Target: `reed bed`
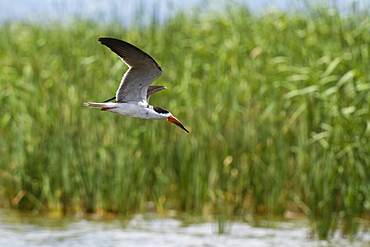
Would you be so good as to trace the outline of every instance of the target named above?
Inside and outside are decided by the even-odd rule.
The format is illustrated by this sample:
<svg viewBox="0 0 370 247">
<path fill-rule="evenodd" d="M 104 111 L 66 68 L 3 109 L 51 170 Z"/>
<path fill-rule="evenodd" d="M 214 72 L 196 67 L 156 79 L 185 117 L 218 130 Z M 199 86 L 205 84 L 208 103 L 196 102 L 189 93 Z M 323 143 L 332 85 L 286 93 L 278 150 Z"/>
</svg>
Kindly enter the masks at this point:
<svg viewBox="0 0 370 247">
<path fill-rule="evenodd" d="M 169 212 L 200 214 L 220 222 L 221 229 L 227 220 L 237 217 L 249 218 L 260 215 L 267 217 L 285 216 L 306 217 L 310 220 L 313 232 L 321 239 L 329 238 L 339 228 L 344 235 L 355 236 L 369 223 L 370 201 L 370 114 L 369 110 L 370 94 L 369 54 L 370 50 L 370 18 L 358 12 L 341 16 L 336 10 L 312 9 L 304 15 L 275 12 L 258 16 L 250 14 L 247 8 L 240 6 L 205 15 L 195 11 L 190 15 L 180 12 L 161 25 L 154 20 L 147 26 L 134 25 L 124 28 L 120 23 L 100 24 L 94 21 L 77 20 L 68 25 L 56 22 L 47 24 L 7 23 L 1 25 L 0 94 L 1 109 L 0 120 L 0 195 L 2 206 L 38 212 L 68 213 L 72 212 L 130 214 L 152 210 L 161 213 Z M 151 97 L 151 104 L 169 109 L 190 131 L 190 135 L 167 122 L 124 118 L 116 115 L 84 107 L 82 103 L 88 101 L 103 101 L 113 96 L 126 67 L 111 51 L 97 42 L 97 37 L 115 37 L 131 42 L 153 56 L 163 68 L 164 74 L 156 81 L 155 85 L 164 85 L 169 88 Z"/>
</svg>

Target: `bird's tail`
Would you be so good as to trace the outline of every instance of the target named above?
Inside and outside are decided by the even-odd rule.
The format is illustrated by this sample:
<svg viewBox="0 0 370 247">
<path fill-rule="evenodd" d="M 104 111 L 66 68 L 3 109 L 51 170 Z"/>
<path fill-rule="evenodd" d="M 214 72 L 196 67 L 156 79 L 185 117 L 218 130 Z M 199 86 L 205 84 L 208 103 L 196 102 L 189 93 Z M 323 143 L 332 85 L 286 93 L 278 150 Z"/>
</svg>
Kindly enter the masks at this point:
<svg viewBox="0 0 370 247">
<path fill-rule="evenodd" d="M 96 103 L 90 102 L 86 102 L 85 101 L 84 106 L 87 106 L 95 108 L 101 108 L 105 107 L 105 103 Z"/>
<path fill-rule="evenodd" d="M 85 101 L 84 106 L 87 106 L 95 108 L 100 108 L 102 111 L 116 107 L 113 104 L 115 103 L 98 103 L 90 102 L 86 102 Z"/>
</svg>

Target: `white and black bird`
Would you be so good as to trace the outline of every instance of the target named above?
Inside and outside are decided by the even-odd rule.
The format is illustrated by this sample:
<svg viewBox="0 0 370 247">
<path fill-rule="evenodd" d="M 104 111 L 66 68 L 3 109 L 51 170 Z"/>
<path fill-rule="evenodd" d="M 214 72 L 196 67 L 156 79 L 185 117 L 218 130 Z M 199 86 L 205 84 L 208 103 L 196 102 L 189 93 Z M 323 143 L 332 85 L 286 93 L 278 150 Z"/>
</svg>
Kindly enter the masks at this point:
<svg viewBox="0 0 370 247">
<path fill-rule="evenodd" d="M 175 124 L 187 132 L 189 132 L 180 121 L 176 118 L 166 109 L 154 106 L 148 104 L 149 98 L 152 94 L 167 88 L 163 86 L 151 86 L 149 85 L 163 73 L 161 68 L 151 56 L 138 48 L 124 41 L 112 38 L 99 38 L 98 41 L 109 48 L 118 55 L 121 59 L 129 68 L 124 75 L 116 92 L 116 96 L 102 103 L 94 103 L 92 102 L 84 103 L 85 106 L 89 106 L 95 108 L 99 108 L 103 111 L 106 111 L 133 118 L 150 119 L 166 119 L 170 122 Z M 108 102 L 112 100 L 116 100 L 113 102 Z"/>
</svg>

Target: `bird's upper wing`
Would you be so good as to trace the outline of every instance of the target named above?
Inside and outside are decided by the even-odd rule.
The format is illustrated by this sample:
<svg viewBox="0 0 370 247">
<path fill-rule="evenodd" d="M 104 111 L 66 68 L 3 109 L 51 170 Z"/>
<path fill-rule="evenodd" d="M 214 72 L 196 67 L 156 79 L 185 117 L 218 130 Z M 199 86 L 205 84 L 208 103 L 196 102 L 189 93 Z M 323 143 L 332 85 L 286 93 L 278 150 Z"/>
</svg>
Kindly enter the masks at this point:
<svg viewBox="0 0 370 247">
<path fill-rule="evenodd" d="M 162 74 L 162 70 L 155 60 L 149 55 L 138 48 L 124 41 L 111 38 L 99 38 L 98 40 L 104 45 L 108 47 L 120 57 L 121 59 L 129 68 L 124 75 L 116 93 L 116 102 L 131 102 L 136 103 L 142 101 L 147 101 L 147 94 L 149 85 Z"/>
</svg>

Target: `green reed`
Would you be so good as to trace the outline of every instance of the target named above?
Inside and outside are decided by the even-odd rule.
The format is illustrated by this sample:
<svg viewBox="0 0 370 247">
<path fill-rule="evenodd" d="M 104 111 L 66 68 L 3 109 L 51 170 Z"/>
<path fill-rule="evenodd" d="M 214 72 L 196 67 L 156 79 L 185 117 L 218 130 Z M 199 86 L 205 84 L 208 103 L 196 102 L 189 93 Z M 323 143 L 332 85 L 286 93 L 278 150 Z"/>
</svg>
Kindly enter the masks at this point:
<svg viewBox="0 0 370 247">
<path fill-rule="evenodd" d="M 353 236 L 361 230 L 361 222 L 367 223 L 370 209 L 370 143 L 369 80 L 370 18 L 357 13 L 341 16 L 336 11 L 314 10 L 304 15 L 273 13 L 260 16 L 251 15 L 246 8 L 239 6 L 220 13 L 204 14 L 195 11 L 190 16 L 180 12 L 161 26 L 154 21 L 147 26 L 122 27 L 119 23 L 99 24 L 93 21 L 75 21 L 68 25 L 60 23 L 44 24 L 6 23 L 1 26 L 0 58 L 0 99 L 2 110 L 0 117 L 0 156 L 0 194 L 2 205 L 19 209 L 60 213 L 76 212 L 129 214 L 154 209 L 162 214 L 170 210 L 204 215 L 221 222 L 219 232 L 224 232 L 225 220 L 238 216 L 252 215 L 281 216 L 291 213 L 308 217 L 319 238 L 328 238 L 339 227 L 344 234 Z M 190 134 L 167 122 L 124 118 L 113 114 L 83 107 L 82 103 L 88 101 L 100 102 L 113 96 L 126 67 L 111 51 L 97 42 L 97 37 L 116 37 L 135 44 L 153 56 L 163 68 L 164 74 L 155 83 L 169 88 L 151 97 L 151 104 L 167 108 L 186 125 Z"/>
</svg>

